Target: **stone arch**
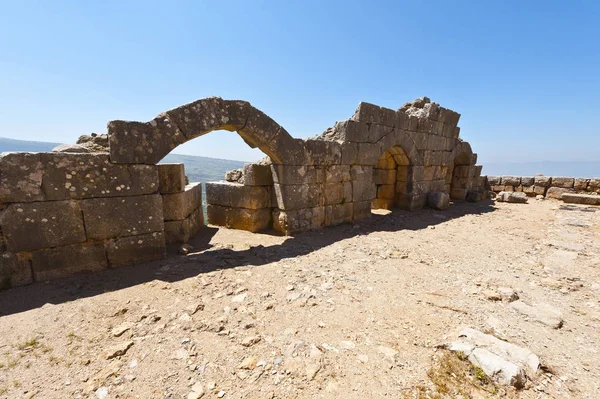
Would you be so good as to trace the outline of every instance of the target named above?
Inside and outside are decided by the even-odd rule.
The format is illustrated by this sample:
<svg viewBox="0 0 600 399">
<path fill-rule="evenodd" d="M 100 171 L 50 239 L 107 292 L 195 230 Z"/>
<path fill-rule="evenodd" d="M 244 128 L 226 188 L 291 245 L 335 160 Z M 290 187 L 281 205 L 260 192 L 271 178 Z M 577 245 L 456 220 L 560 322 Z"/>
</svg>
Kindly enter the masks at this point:
<svg viewBox="0 0 600 399">
<path fill-rule="evenodd" d="M 162 113 L 149 122 L 135 122 L 116 120 L 108 123 L 109 147 L 111 162 L 119 163 L 156 164 L 177 146 L 195 138 L 216 130 L 236 131 L 251 148 L 258 148 L 271 158 L 273 162 L 279 164 L 289 159 L 294 159 L 297 163 L 305 160 L 305 152 L 300 140 L 293 139 L 285 129 L 264 113 L 245 101 L 231 100 L 224 100 L 218 97 L 211 97 L 198 100 Z"/>
<path fill-rule="evenodd" d="M 387 134 L 376 143 L 378 151 L 376 153 L 372 163 L 376 163 L 384 154 L 388 150 L 393 147 L 400 147 L 408 159 L 411 165 L 416 166 L 420 166 L 424 165 L 423 159 L 415 143 L 406 131 L 399 129 L 395 129 Z"/>
<path fill-rule="evenodd" d="M 474 155 L 469 144 L 465 142 L 460 142 L 455 148 L 452 153 L 451 161 L 446 176 L 446 188 L 452 199 L 459 200 L 463 200 L 466 198 L 469 182 L 472 177 L 469 175 L 472 165 L 474 165 Z"/>
<path fill-rule="evenodd" d="M 408 203 L 409 192 L 412 180 L 412 170 L 413 164 L 406 151 L 399 145 L 395 145 L 384 151 L 373 168 L 373 179 L 376 189 L 375 197 L 372 202 L 372 209 L 390 209 L 394 207 L 405 208 Z"/>
</svg>

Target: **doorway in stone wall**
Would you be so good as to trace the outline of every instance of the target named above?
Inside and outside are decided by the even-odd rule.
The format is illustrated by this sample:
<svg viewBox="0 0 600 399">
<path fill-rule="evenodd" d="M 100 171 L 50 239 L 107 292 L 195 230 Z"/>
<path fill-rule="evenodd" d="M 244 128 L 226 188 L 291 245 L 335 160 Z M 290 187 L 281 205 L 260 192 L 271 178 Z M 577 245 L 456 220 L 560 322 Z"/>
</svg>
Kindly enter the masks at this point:
<svg viewBox="0 0 600 399">
<path fill-rule="evenodd" d="M 407 199 L 409 180 L 409 175 L 410 161 L 404 150 L 399 146 L 394 146 L 388 150 L 380 157 L 373 170 L 373 180 L 376 186 L 376 196 L 372 203 L 372 209 L 380 209 L 405 208 L 408 202 Z"/>
<path fill-rule="evenodd" d="M 446 175 L 446 189 L 449 194 L 451 199 L 460 201 L 465 199 L 467 194 L 467 184 L 469 180 L 469 167 L 471 163 L 471 159 L 467 153 L 462 153 L 456 157 L 453 163 L 450 167 Z"/>
</svg>

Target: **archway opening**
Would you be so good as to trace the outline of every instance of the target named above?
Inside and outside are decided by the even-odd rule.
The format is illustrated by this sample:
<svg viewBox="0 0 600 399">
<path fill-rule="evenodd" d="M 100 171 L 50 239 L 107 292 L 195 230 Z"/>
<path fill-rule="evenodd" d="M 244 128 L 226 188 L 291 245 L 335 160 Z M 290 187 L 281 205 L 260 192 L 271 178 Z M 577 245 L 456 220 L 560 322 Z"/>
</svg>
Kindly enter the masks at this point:
<svg viewBox="0 0 600 399">
<path fill-rule="evenodd" d="M 467 185 L 469 178 L 468 174 L 471 163 L 471 159 L 467 153 L 463 152 L 455 158 L 454 162 L 450 167 L 446 176 L 446 188 L 452 200 L 465 200 L 467 193 Z"/>
<path fill-rule="evenodd" d="M 407 203 L 410 161 L 404 150 L 399 146 L 394 146 L 383 153 L 373 169 L 373 180 L 376 186 L 376 196 L 372 203 L 372 209 L 381 209 L 404 208 Z"/>
</svg>

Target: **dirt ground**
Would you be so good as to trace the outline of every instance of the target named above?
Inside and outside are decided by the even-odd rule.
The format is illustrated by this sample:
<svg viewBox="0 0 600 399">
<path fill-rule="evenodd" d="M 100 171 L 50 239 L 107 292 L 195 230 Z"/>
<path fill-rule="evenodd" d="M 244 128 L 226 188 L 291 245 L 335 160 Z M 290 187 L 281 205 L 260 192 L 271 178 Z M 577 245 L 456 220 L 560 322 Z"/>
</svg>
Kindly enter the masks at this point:
<svg viewBox="0 0 600 399">
<path fill-rule="evenodd" d="M 426 390 L 435 386 L 428 373 L 439 357 L 439 345 L 451 339 L 462 326 L 493 332 L 497 337 L 530 349 L 540 357 L 544 369 L 523 389 L 511 395 L 526 398 L 599 398 L 600 390 L 600 209 L 531 199 L 529 204 L 460 203 L 445 211 L 423 210 L 375 216 L 356 225 L 348 224 L 288 237 L 209 228 L 193 242 L 195 253 L 184 256 L 173 253 L 164 261 L 12 289 L 0 293 L 0 398 L 364 398 L 419 396 L 415 386 Z M 549 305 L 561 311 L 562 328 L 553 328 L 514 311 L 508 302 L 491 295 L 502 287 L 513 289 L 525 303 Z M 479 397 L 504 396 L 499 392 Z M 450 390 L 446 397 L 458 396 Z"/>
</svg>

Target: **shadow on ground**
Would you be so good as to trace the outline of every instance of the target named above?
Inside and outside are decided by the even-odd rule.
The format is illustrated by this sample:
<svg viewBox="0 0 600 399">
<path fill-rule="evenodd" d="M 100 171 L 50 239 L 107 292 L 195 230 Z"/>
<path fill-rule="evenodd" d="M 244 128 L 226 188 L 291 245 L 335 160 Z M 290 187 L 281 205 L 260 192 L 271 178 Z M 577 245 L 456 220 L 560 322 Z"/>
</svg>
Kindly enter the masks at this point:
<svg viewBox="0 0 600 399">
<path fill-rule="evenodd" d="M 283 243 L 266 247 L 261 245 L 242 250 L 235 250 L 221 245 L 212 247 L 211 240 L 219 229 L 211 227 L 204 229 L 190 244 L 199 252 L 186 256 L 178 255 L 174 249 L 170 248 L 168 258 L 164 260 L 117 269 L 111 269 L 94 273 L 76 275 L 62 279 L 45 283 L 41 282 L 0 292 L 0 317 L 40 307 L 48 303 L 57 304 L 121 289 L 155 280 L 174 282 L 193 277 L 206 272 L 243 266 L 257 266 L 305 255 L 339 241 L 361 235 L 384 231 L 389 232 L 404 230 L 419 230 L 467 215 L 490 213 L 495 210 L 492 201 L 483 201 L 478 203 L 458 203 L 443 211 L 424 209 L 411 212 L 398 210 L 386 215 L 373 213 L 372 217 L 355 225 L 345 224 L 304 233 L 286 239 Z M 177 265 L 177 267 L 164 268 L 167 265 Z"/>
</svg>

